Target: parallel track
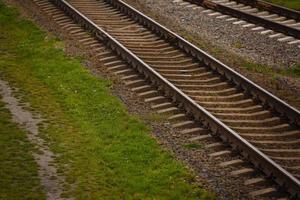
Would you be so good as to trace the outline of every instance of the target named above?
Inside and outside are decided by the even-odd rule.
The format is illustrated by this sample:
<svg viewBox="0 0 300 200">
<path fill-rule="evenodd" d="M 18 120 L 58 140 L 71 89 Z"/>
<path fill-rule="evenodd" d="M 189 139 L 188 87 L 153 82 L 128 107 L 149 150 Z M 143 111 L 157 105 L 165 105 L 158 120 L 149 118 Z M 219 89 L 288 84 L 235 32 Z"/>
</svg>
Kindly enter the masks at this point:
<svg viewBox="0 0 300 200">
<path fill-rule="evenodd" d="M 292 10 L 259 0 L 200 0 L 183 0 L 185 1 L 199 5 L 205 8 L 211 9 L 220 13 L 241 19 L 254 24 L 259 25 L 266 28 L 272 30 L 264 30 L 265 34 L 270 33 L 279 32 L 274 35 L 273 33 L 274 37 L 282 37 L 281 41 L 290 41 L 296 43 L 300 43 L 299 38 L 300 40 L 300 12 L 298 11 Z"/>
<path fill-rule="evenodd" d="M 200 121 L 216 135 L 226 141 L 266 174 L 296 197 L 299 193 L 300 186 L 299 181 L 300 167 L 299 155 L 300 133 L 299 129 L 300 115 L 298 111 L 267 92 L 221 63 L 160 25 L 146 17 L 121 1 L 109 0 L 105 1 L 87 0 L 89 1 L 77 0 L 69 1 L 75 8 L 66 2 L 59 0 L 52 1 L 61 8 L 75 20 L 93 33 L 99 40 L 103 42 L 146 78 L 142 79 L 125 66 L 124 61 L 115 60 L 115 56 L 108 54 L 98 53 L 105 56 L 106 66 L 112 70 L 118 70 L 118 74 L 125 74 L 124 80 L 148 102 L 156 104 L 152 107 L 163 113 L 172 113 L 171 120 L 178 120 L 183 118 L 182 110 L 194 119 Z M 186 133 L 198 134 L 199 139 L 208 137 L 194 122 L 187 120 L 174 126 L 184 128 Z M 217 155 L 228 155 L 231 151 L 220 151 Z M 248 173 L 252 171 L 246 168 L 236 173 Z M 162 94 L 172 99 L 172 103 L 166 101 Z M 75 29 L 72 33 L 81 36 L 81 32 Z M 69 20 L 62 19 L 61 23 L 69 23 Z M 145 80 L 150 81 L 152 85 L 145 85 Z M 212 146 L 223 145 L 214 142 Z M 97 43 L 92 42 L 90 43 L 96 47 Z M 90 41 L 83 36 L 82 40 Z M 232 160 L 233 164 L 240 161 Z"/>
</svg>

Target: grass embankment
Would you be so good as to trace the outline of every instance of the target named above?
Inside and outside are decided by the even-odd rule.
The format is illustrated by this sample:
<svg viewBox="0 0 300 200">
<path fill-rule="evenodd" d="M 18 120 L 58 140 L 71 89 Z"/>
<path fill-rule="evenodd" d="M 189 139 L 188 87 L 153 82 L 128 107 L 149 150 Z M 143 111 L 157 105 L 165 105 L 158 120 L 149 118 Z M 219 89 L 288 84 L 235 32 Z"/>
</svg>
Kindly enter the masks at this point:
<svg viewBox="0 0 300 200">
<path fill-rule="evenodd" d="M 275 4 L 286 7 L 292 9 L 300 11 L 300 1 L 298 0 L 266 0 L 264 1 L 270 2 L 274 4 Z"/>
<path fill-rule="evenodd" d="M 11 122 L 11 116 L 9 111 L 5 108 L 3 103 L 0 100 L 0 148 L 1 146 L 0 155 L 0 199 L 3 200 L 30 199 L 37 199 L 41 200 L 45 199 L 45 195 L 40 184 L 37 170 L 37 165 L 32 155 L 31 154 L 34 150 L 32 146 L 29 142 L 26 137 L 26 133 L 18 128 L 16 124 Z"/>
<path fill-rule="evenodd" d="M 179 163 L 172 158 L 170 154 L 161 149 L 154 139 L 149 136 L 150 129 L 136 118 L 129 115 L 124 106 L 116 97 L 110 94 L 110 82 L 92 76 L 89 71 L 83 68 L 80 59 L 69 58 L 62 50 L 55 47 L 61 46 L 61 42 L 56 39 L 51 39 L 30 22 L 19 18 L 16 9 L 7 8 L 0 0 L 0 76 L 11 83 L 11 85 L 20 89 L 17 94 L 24 100 L 30 103 L 34 109 L 39 111 L 47 121 L 47 127 L 41 130 L 41 135 L 48 141 L 52 151 L 56 153 L 59 170 L 66 178 L 65 190 L 64 195 L 80 199 L 207 199 L 212 197 L 193 183 L 194 177 Z M 16 143 L 18 148 L 25 148 Z"/>
</svg>

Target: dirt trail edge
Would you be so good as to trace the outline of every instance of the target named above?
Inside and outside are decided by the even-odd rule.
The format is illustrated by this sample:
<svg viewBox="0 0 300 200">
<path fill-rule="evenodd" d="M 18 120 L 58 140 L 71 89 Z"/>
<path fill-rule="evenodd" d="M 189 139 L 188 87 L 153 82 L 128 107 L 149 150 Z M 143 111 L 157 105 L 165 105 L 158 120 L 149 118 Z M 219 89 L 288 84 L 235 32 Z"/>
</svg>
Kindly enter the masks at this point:
<svg viewBox="0 0 300 200">
<path fill-rule="evenodd" d="M 34 146 L 38 151 L 38 153 L 33 152 L 33 156 L 39 167 L 39 177 L 47 195 L 47 200 L 66 200 L 66 198 L 62 198 L 61 195 L 63 192 L 62 184 L 64 181 L 64 177 L 57 174 L 57 170 L 54 164 L 54 154 L 47 145 L 45 140 L 38 136 L 39 130 L 38 124 L 43 121 L 40 116 L 23 109 L 20 105 L 20 99 L 15 98 L 12 94 L 12 90 L 7 82 L 0 79 L 0 93 L 2 97 L 2 101 L 6 104 L 6 108 L 7 108 L 11 111 L 13 121 L 20 125 L 20 126 L 26 130 L 28 139 Z M 72 200 L 69 197 L 68 200 Z"/>
</svg>

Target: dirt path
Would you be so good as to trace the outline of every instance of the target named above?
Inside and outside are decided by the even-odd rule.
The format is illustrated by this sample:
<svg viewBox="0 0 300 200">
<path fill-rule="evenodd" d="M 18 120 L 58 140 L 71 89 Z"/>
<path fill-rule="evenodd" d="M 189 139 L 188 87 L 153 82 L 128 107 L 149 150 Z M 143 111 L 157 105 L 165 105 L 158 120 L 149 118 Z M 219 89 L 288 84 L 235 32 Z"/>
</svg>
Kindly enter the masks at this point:
<svg viewBox="0 0 300 200">
<path fill-rule="evenodd" d="M 40 116 L 32 113 L 24 109 L 20 104 L 20 99 L 15 98 L 12 93 L 12 90 L 7 82 L 0 79 L 0 93 L 2 97 L 2 101 L 6 104 L 6 107 L 11 111 L 13 121 L 18 124 L 27 131 L 27 138 L 34 146 L 38 151 L 38 153 L 34 152 L 33 151 L 33 155 L 39 167 L 39 175 L 41 183 L 44 188 L 47 195 L 47 200 L 61 200 L 66 199 L 61 197 L 63 190 L 62 184 L 65 178 L 57 174 L 57 169 L 54 163 L 54 154 L 47 145 L 46 141 L 39 136 L 39 124 L 43 121 Z"/>
</svg>

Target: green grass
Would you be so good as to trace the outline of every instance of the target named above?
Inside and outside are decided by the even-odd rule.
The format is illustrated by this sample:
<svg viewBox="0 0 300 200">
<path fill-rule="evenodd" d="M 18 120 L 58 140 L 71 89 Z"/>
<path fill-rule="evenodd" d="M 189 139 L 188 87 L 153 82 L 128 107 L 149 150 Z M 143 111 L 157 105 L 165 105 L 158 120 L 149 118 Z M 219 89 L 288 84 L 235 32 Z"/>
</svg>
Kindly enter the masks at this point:
<svg viewBox="0 0 300 200">
<path fill-rule="evenodd" d="M 0 100 L 0 145 L 1 149 L 0 154 L 0 200 L 25 200 L 29 199 L 34 200 L 41 200 L 45 199 L 45 195 L 40 184 L 38 174 L 38 170 L 36 162 L 31 154 L 34 150 L 32 146 L 26 137 L 26 133 L 18 128 L 16 124 L 11 122 L 11 116 L 9 111 L 5 108 L 3 103 Z"/>
<path fill-rule="evenodd" d="M 245 47 L 242 42 L 238 41 L 236 41 L 233 45 L 234 47 L 240 49 Z"/>
<path fill-rule="evenodd" d="M 247 62 L 243 64 L 243 66 L 244 68 L 250 71 L 252 71 L 263 74 L 270 75 L 273 77 L 284 76 L 295 77 L 299 77 L 300 75 L 300 63 L 294 65 L 289 67 L 289 68 L 275 71 L 269 67 L 267 66 L 262 65 L 249 62 Z"/>
<path fill-rule="evenodd" d="M 110 82 L 93 76 L 90 72 L 81 65 L 81 60 L 68 57 L 57 46 L 62 47 L 62 42 L 56 39 L 52 39 L 30 22 L 19 18 L 16 9 L 7 9 L 0 0 L 0 76 L 19 89 L 17 93 L 23 100 L 30 103 L 34 109 L 39 111 L 47 121 L 47 126 L 41 130 L 41 136 L 47 140 L 51 149 L 58 155 L 57 160 L 59 168 L 58 172 L 63 174 L 66 178 L 64 196 L 74 196 L 77 199 L 188 199 L 213 199 L 213 195 L 202 190 L 194 181 L 194 176 L 190 174 L 184 166 L 173 159 L 169 153 L 163 150 L 149 134 L 151 130 L 138 119 L 129 115 L 124 105 L 114 96 L 110 94 Z"/>
<path fill-rule="evenodd" d="M 290 76 L 293 76 L 300 77 L 300 63 L 296 63 L 298 64 L 295 64 L 287 69 L 284 73 Z"/>
<path fill-rule="evenodd" d="M 286 7 L 291 9 L 300 10 L 300 1 L 298 0 L 264 0 L 266 1 Z"/>
<path fill-rule="evenodd" d="M 243 67 L 250 71 L 252 71 L 264 74 L 269 74 L 276 73 L 272 71 L 274 70 L 269 67 L 263 65 L 251 63 L 252 62 L 248 62 L 244 64 Z"/>
</svg>

